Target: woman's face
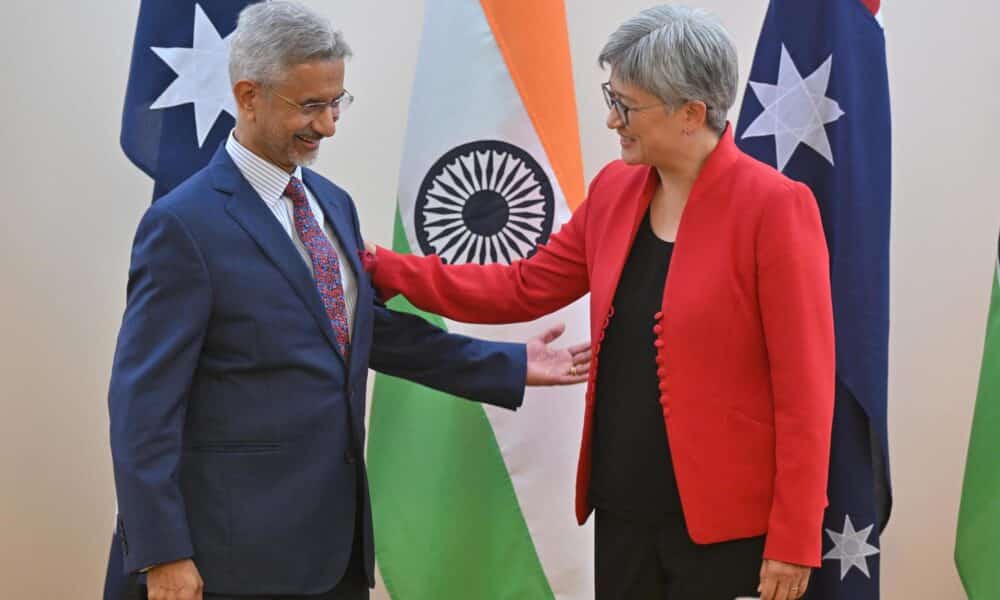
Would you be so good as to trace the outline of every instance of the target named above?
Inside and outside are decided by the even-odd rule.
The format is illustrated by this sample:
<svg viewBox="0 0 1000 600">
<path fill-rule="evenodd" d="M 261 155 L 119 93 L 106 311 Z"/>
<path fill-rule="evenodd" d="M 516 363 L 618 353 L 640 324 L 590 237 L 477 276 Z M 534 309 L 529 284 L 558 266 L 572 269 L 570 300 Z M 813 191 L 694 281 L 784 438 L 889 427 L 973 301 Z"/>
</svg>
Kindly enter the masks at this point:
<svg viewBox="0 0 1000 600">
<path fill-rule="evenodd" d="M 624 162 L 631 165 L 642 164 L 654 166 L 668 165 L 677 154 L 684 141 L 684 127 L 683 110 L 672 110 L 656 96 L 641 88 L 624 83 L 612 73 L 608 85 L 608 92 L 621 108 L 613 106 L 609 109 L 606 120 L 607 127 L 618 132 L 621 149 L 621 157 Z M 623 114 L 627 114 L 627 124 Z"/>
</svg>

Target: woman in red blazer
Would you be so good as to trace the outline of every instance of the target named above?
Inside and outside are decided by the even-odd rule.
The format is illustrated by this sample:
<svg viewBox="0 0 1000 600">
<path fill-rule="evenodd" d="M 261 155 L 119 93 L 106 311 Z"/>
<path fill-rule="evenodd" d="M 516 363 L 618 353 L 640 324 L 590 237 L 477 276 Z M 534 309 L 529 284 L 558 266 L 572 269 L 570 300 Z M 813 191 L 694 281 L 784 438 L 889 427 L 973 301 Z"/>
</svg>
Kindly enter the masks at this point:
<svg viewBox="0 0 1000 600">
<path fill-rule="evenodd" d="M 804 595 L 811 567 L 819 567 L 834 393 L 834 340 L 827 251 L 816 203 L 809 189 L 744 154 L 736 147 L 725 115 L 735 100 L 737 73 L 735 50 L 725 30 L 705 12 L 663 5 L 642 12 L 612 34 L 599 59 L 612 73 L 603 90 L 608 107 L 607 126 L 619 134 L 622 160 L 610 163 L 593 179 L 588 197 L 568 223 L 531 257 L 510 265 L 445 265 L 435 256 L 402 256 L 380 247 L 369 264 L 384 298 L 401 293 L 419 307 L 465 322 L 506 323 L 536 319 L 590 293 L 592 356 L 577 484 L 576 516 L 582 524 L 596 506 L 596 585 L 598 598 L 723 600 L 760 594 L 766 600 L 795 599 Z"/>
</svg>

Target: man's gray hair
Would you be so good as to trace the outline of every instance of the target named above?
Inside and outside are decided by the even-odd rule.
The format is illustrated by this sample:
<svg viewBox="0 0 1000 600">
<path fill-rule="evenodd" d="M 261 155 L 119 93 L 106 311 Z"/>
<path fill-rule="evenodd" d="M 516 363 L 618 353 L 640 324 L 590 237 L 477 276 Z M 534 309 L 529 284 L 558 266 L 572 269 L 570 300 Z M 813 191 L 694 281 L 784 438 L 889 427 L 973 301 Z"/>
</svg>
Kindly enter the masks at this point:
<svg viewBox="0 0 1000 600">
<path fill-rule="evenodd" d="M 274 0 L 248 5 L 239 15 L 237 26 L 231 41 L 229 64 L 230 79 L 233 84 L 241 80 L 257 81 L 266 84 L 272 84 L 280 82 L 285 72 L 296 65 L 316 60 L 340 60 L 351 56 L 351 51 L 339 31 L 334 30 L 330 22 L 313 11 L 295 2 L 280 0 Z"/>
<path fill-rule="evenodd" d="M 700 101 L 708 106 L 707 125 L 719 134 L 724 130 L 728 111 L 735 102 L 738 82 L 738 65 L 735 47 L 728 33 L 715 16 L 707 11 L 680 6 L 661 5 L 646 9 L 622 24 L 609 38 L 599 56 L 598 63 L 603 68 L 609 66 L 620 80 L 630 85 L 634 85 L 655 95 L 671 108 L 677 108 L 687 101 Z"/>
</svg>

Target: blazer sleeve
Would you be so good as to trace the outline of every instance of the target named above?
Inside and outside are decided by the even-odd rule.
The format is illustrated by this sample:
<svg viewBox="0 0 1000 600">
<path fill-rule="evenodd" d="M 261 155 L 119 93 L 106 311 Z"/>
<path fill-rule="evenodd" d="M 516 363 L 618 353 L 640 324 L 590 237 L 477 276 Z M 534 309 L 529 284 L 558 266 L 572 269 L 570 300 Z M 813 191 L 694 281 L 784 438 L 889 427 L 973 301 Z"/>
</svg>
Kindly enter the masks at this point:
<svg viewBox="0 0 1000 600">
<path fill-rule="evenodd" d="M 181 221 L 170 212 L 153 205 L 140 222 L 133 245 L 125 310 L 114 357 L 109 390 L 110 438 L 119 514 L 118 532 L 123 550 L 125 573 L 134 572 L 144 567 L 194 556 L 184 504 L 178 480 L 188 390 L 197 365 L 210 313 L 211 292 L 207 269 L 197 246 Z"/>
<path fill-rule="evenodd" d="M 373 336 L 368 365 L 374 370 L 405 379 L 466 399 L 487 403 L 514 410 L 521 405 L 525 389 L 527 369 L 526 348 L 524 344 L 485 341 L 447 332 L 419 316 L 389 309 L 381 302 L 375 299 L 373 309 Z M 353 201 L 345 191 L 340 190 L 352 220 L 355 248 L 360 250 L 363 246 L 359 220 Z M 359 285 L 372 286 L 370 279 L 363 273 L 359 273 Z"/>
<path fill-rule="evenodd" d="M 492 342 L 446 332 L 419 316 L 395 311 L 376 302 L 374 318 L 374 337 L 370 360 L 370 367 L 384 373 L 409 380 L 459 397 L 512 409 L 518 408 L 523 400 L 527 370 L 525 344 Z"/>
<path fill-rule="evenodd" d="M 822 521 L 825 508 L 833 413 L 835 365 L 834 332 L 828 253 L 816 201 L 808 188 L 800 183 L 787 193 L 774 196 L 763 212 L 757 238 L 758 290 L 773 393 L 776 448 L 776 475 L 764 557 L 785 562 L 816 567 L 820 566 Z"/>
<path fill-rule="evenodd" d="M 585 234 L 589 199 L 573 215 L 570 220 L 529 258 L 517 261 L 509 265 L 495 264 L 481 265 L 475 264 L 445 265 L 437 255 L 419 256 L 399 254 L 387 249 L 379 248 L 375 256 L 372 276 L 381 297 L 386 300 L 401 293 L 417 307 L 461 322 L 501 324 L 534 320 L 565 306 L 587 293 L 589 289 Z"/>
</svg>

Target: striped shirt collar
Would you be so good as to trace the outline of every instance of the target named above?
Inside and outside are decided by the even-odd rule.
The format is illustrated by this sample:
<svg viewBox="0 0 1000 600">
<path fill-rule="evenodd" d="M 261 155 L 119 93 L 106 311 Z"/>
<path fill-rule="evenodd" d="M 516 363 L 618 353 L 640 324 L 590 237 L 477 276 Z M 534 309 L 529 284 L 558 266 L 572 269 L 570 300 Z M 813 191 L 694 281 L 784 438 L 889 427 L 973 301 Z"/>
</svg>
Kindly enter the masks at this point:
<svg viewBox="0 0 1000 600">
<path fill-rule="evenodd" d="M 298 177 L 301 182 L 302 174 L 302 168 L 297 166 L 293 174 L 290 174 L 272 163 L 258 156 L 241 144 L 235 137 L 235 130 L 227 137 L 226 149 L 236 166 L 261 198 L 270 206 L 280 201 L 292 176 Z"/>
</svg>

